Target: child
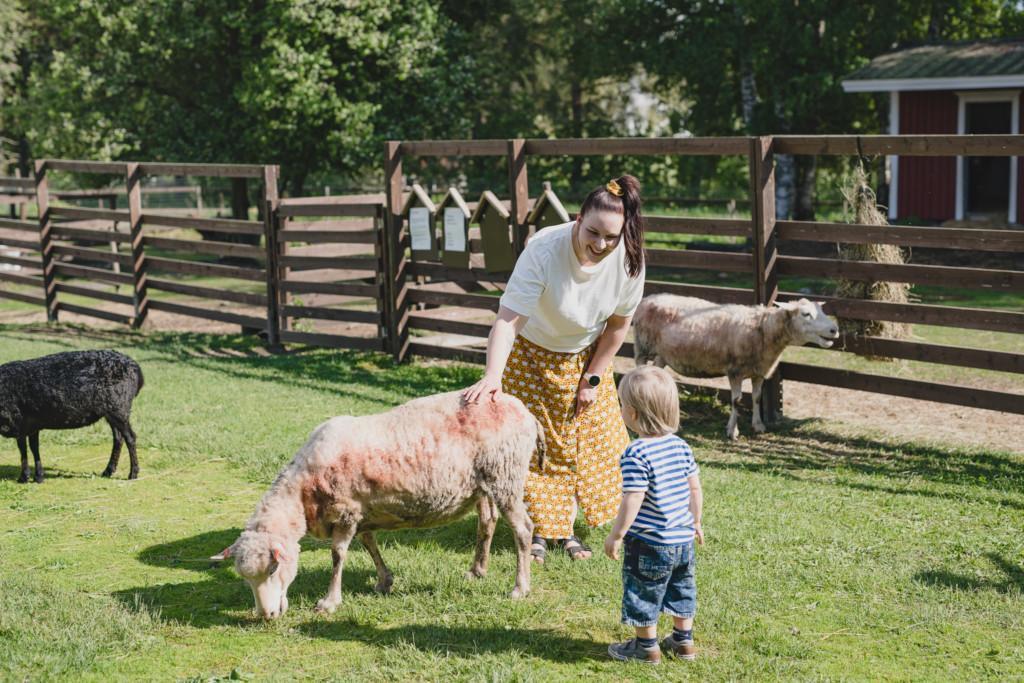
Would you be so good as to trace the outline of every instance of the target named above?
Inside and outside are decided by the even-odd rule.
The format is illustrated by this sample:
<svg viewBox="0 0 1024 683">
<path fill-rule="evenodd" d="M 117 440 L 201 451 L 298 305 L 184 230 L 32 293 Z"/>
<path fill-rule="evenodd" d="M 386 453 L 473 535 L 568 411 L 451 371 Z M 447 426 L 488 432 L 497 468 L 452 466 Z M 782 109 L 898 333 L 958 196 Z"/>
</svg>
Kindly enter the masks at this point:
<svg viewBox="0 0 1024 683">
<path fill-rule="evenodd" d="M 641 366 L 623 376 L 618 390 L 625 424 L 640 437 L 628 446 L 620 460 L 623 477 L 623 498 L 612 529 L 605 542 L 605 554 L 616 561 L 625 538 L 623 581 L 622 623 L 636 627 L 636 638 L 608 646 L 609 655 L 619 661 L 635 660 L 655 664 L 660 663 L 661 655 L 657 642 L 657 623 L 661 611 L 673 616 L 674 630 L 660 644 L 670 654 L 689 661 L 695 659 L 692 629 L 696 606 L 694 538 L 703 546 L 702 515 L 702 491 L 697 467 L 688 444 L 675 434 L 679 425 L 678 389 L 668 372 L 655 366 Z"/>
</svg>

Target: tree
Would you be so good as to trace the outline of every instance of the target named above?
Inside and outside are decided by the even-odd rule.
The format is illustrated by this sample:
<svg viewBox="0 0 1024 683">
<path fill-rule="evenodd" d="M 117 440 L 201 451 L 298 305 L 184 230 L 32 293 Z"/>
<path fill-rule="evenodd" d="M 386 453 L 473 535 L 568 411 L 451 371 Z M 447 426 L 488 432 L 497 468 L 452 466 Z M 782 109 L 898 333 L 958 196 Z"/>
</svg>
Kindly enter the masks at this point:
<svg viewBox="0 0 1024 683">
<path fill-rule="evenodd" d="M 301 193 L 308 175 L 324 169 L 351 175 L 379 156 L 381 93 L 417 76 L 423 64 L 436 64 L 441 24 L 437 12 L 428 0 L 393 3 L 386 0 L 308 0 L 301 2 L 282 0 L 208 0 L 202 3 L 182 3 L 171 0 L 125 3 L 108 0 L 37 0 L 27 7 L 32 19 L 41 26 L 34 49 L 37 53 L 20 106 L 23 124 L 36 156 L 48 155 L 256 163 L 280 162 L 284 182 L 293 193 Z"/>
<path fill-rule="evenodd" d="M 643 60 L 648 71 L 657 76 L 663 88 L 683 85 L 693 105 L 679 124 L 695 134 L 704 135 L 801 133 L 814 134 L 883 131 L 888 108 L 876 99 L 845 95 L 840 84 L 844 76 L 873 57 L 911 42 L 991 37 L 1020 26 L 1022 10 L 1015 4 L 988 0 L 872 0 L 856 4 L 837 0 L 792 0 L 770 3 L 753 0 L 682 0 L 654 3 L 632 0 L 622 14 L 644 38 L 634 46 L 634 59 Z M 777 159 L 777 209 L 779 216 L 809 218 L 816 166 L 814 157 L 801 157 L 799 162 L 782 154 Z"/>
</svg>

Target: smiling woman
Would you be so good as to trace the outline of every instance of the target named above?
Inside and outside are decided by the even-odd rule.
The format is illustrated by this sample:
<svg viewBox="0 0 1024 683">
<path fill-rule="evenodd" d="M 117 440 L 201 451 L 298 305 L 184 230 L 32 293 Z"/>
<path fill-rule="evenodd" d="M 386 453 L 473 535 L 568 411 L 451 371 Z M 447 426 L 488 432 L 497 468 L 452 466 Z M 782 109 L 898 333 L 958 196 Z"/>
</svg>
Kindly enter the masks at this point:
<svg viewBox="0 0 1024 683">
<path fill-rule="evenodd" d="M 572 532 L 578 504 L 590 526 L 598 526 L 614 518 L 622 491 L 618 460 L 629 439 L 620 414 L 612 373 L 612 361 L 623 342 L 644 289 L 643 228 L 638 180 L 627 174 L 594 189 L 586 198 L 575 222 L 546 228 L 532 237 L 519 259 L 505 291 L 489 338 L 485 376 L 464 393 L 468 401 L 489 400 L 504 391 L 520 398 L 544 427 L 549 461 L 543 472 L 534 463 L 526 485 L 526 505 L 536 526 L 531 553 L 538 562 L 544 561 L 548 540 L 557 539 L 573 559 L 587 559 L 592 553 Z"/>
</svg>

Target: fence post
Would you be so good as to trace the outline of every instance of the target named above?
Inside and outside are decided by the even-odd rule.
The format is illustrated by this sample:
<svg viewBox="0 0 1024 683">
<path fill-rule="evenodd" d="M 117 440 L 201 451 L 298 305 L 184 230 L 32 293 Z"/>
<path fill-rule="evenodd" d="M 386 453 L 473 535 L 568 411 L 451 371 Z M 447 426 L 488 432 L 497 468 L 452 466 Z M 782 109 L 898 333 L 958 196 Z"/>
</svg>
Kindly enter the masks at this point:
<svg viewBox="0 0 1024 683">
<path fill-rule="evenodd" d="M 130 162 L 126 164 L 126 181 L 128 202 L 131 257 L 133 284 L 133 304 L 134 312 L 132 327 L 137 328 L 141 327 L 148 314 L 148 295 L 146 265 L 143 242 L 143 228 L 141 194 L 141 175 L 138 163 Z"/>
<path fill-rule="evenodd" d="M 777 271 L 777 247 L 775 231 L 776 214 L 775 209 L 775 176 L 772 137 L 751 137 L 750 170 L 752 201 L 755 304 L 773 306 L 778 294 Z M 782 416 L 782 382 L 781 369 L 776 368 L 774 375 L 763 383 L 761 402 L 763 420 L 769 423 L 778 421 Z"/>
<path fill-rule="evenodd" d="M 388 304 L 387 312 L 390 350 L 396 362 L 402 362 L 407 354 L 409 341 L 408 326 L 407 276 L 406 271 L 408 262 L 405 257 L 405 241 L 402 230 L 402 192 L 403 184 L 402 161 L 400 142 L 389 141 L 385 143 L 385 186 L 387 203 L 384 226 L 388 257 L 386 293 Z"/>
<path fill-rule="evenodd" d="M 511 198 L 511 210 L 514 252 L 518 256 L 525 246 L 527 235 L 527 226 L 526 221 L 528 213 L 529 203 L 526 160 L 524 139 L 509 139 L 508 144 L 508 152 L 509 190 Z"/>
<path fill-rule="evenodd" d="M 266 295 L 267 305 L 266 311 L 267 319 L 267 345 L 273 352 L 281 349 L 280 336 L 281 284 L 278 263 L 279 248 L 278 243 L 279 217 L 278 212 L 278 180 L 279 170 L 276 165 L 264 165 L 263 170 L 263 189 L 262 208 L 266 257 L 265 268 L 267 287 Z"/>
<path fill-rule="evenodd" d="M 58 308 L 56 299 L 54 261 L 52 251 L 52 219 L 49 212 L 49 198 L 46 160 L 36 160 L 35 165 L 35 189 L 39 223 L 40 229 L 39 236 L 44 292 L 44 297 L 48 322 L 58 322 Z"/>
</svg>

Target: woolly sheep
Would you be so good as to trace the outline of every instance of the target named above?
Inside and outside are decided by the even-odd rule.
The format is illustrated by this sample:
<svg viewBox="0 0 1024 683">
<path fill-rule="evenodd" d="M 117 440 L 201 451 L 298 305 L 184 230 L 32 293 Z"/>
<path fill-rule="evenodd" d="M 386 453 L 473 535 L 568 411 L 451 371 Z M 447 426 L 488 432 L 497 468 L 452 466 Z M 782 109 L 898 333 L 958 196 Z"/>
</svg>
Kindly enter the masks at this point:
<svg viewBox="0 0 1024 683">
<path fill-rule="evenodd" d="M 123 442 L 127 444 L 131 462 L 129 479 L 136 479 L 139 471 L 136 449 L 136 437 L 129 420 L 133 400 L 143 387 L 143 377 L 140 366 L 128 356 L 109 350 L 64 352 L 24 361 L 15 361 L 0 366 L 0 436 L 16 439 L 21 457 L 21 472 L 18 482 L 25 483 L 29 478 L 26 439 L 32 451 L 35 463 L 34 481 L 41 484 L 44 477 L 39 450 L 39 431 L 46 429 L 70 429 L 88 426 L 103 418 L 109 423 L 113 437 L 113 446 L 108 464 L 102 475 L 110 478 L 117 468 Z"/>
<path fill-rule="evenodd" d="M 652 361 L 661 367 L 668 366 L 683 376 L 700 377 L 728 376 L 732 400 L 731 413 L 726 429 L 726 438 L 735 439 L 738 435 L 738 408 L 741 397 L 741 386 L 743 378 L 751 378 L 753 407 L 752 425 L 755 432 L 761 433 L 766 430 L 759 411 L 763 381 L 773 373 L 785 348 L 790 345 L 813 343 L 825 348 L 831 347 L 839 335 L 837 324 L 823 312 L 821 304 L 802 299 L 787 303 L 777 303 L 775 308 L 760 306 L 722 305 L 697 298 L 660 294 L 644 298 L 633 317 L 635 337 L 634 354 L 637 365 Z"/>
<path fill-rule="evenodd" d="M 479 512 L 475 558 L 467 577 L 483 577 L 499 510 L 512 528 L 516 541 L 518 568 L 512 598 L 526 597 L 530 589 L 529 547 L 533 526 L 523 503 L 524 485 L 534 451 L 543 463 L 543 431 L 519 399 L 506 395 L 469 405 L 455 392 L 416 399 L 382 414 L 359 417 L 336 417 L 318 426 L 265 494 L 237 540 L 212 560 L 234 557 L 235 568 L 251 587 L 259 615 L 273 619 L 288 610 L 287 592 L 298 571 L 299 540 L 307 534 L 332 541 L 333 573 L 326 596 L 317 603 L 316 611 L 332 613 L 341 601 L 341 576 L 349 544 L 357 534 L 376 565 L 378 580 L 375 591 L 389 593 L 394 578 L 381 557 L 374 535 L 374 531 L 437 526 L 461 518 L 475 503 Z"/>
</svg>

